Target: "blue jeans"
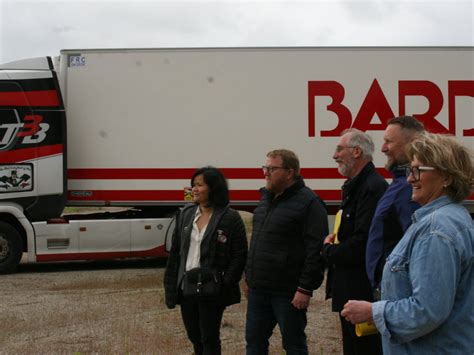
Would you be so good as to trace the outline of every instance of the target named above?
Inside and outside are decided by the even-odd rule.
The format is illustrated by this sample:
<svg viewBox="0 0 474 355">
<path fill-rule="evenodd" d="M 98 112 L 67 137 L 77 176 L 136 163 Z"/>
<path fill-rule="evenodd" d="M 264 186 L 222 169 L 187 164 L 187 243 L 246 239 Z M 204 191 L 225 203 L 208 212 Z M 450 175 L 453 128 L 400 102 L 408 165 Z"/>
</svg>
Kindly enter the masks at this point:
<svg viewBox="0 0 474 355">
<path fill-rule="evenodd" d="M 305 330 L 307 323 L 306 310 L 297 310 L 291 303 L 293 296 L 288 296 L 276 295 L 269 292 L 249 289 L 246 320 L 246 355 L 261 355 L 268 354 L 269 341 L 276 324 L 278 323 L 282 337 L 283 347 L 287 354 L 308 354 Z"/>
</svg>

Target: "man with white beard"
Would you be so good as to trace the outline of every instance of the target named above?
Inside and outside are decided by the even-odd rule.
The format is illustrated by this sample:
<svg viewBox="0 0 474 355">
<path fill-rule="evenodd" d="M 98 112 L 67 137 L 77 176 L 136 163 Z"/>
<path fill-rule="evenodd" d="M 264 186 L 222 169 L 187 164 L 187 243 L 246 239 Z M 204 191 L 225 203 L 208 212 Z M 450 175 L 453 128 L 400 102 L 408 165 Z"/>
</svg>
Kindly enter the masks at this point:
<svg viewBox="0 0 474 355">
<path fill-rule="evenodd" d="M 365 269 L 365 253 L 369 229 L 378 201 L 383 194 L 387 187 L 387 182 L 376 170 L 372 160 L 372 156 L 374 149 L 374 143 L 369 135 L 357 129 L 351 129 L 343 132 L 334 153 L 333 158 L 338 165 L 338 170 L 340 174 L 348 178 L 342 187 L 342 200 L 340 208 L 342 212 L 340 225 L 336 240 L 334 233 L 329 235 L 324 239 L 323 253 L 329 265 L 327 285 L 327 298 L 332 297 L 332 311 L 341 312 L 345 303 L 350 299 L 373 301 L 372 290 Z M 355 326 L 340 316 L 342 332 L 344 355 L 355 354 L 382 354 L 380 335 L 372 335 L 358 338 L 355 333 Z"/>
</svg>

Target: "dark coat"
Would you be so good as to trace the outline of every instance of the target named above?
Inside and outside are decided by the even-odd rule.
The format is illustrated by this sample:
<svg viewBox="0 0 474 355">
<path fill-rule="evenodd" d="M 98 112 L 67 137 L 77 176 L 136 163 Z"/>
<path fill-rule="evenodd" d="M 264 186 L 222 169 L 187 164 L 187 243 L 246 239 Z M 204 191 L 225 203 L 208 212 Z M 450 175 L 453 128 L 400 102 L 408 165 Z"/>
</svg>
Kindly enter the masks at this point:
<svg viewBox="0 0 474 355">
<path fill-rule="evenodd" d="M 247 254 L 247 243 L 245 227 L 239 213 L 228 207 L 216 209 L 213 212 L 200 246 L 200 266 L 207 266 L 223 273 L 223 282 L 222 295 L 216 304 L 226 306 L 240 302 L 240 293 L 239 282 L 242 276 Z M 175 229 L 173 235 L 172 244 L 167 264 L 164 278 L 165 296 L 166 305 L 171 308 L 180 303 L 181 285 L 185 271 L 185 267 L 189 249 L 194 218 L 198 205 L 188 205 L 177 216 Z M 218 233 L 225 236 L 218 238 Z"/>
<path fill-rule="evenodd" d="M 343 211 L 338 236 L 339 244 L 325 244 L 323 248 L 323 254 L 330 265 L 329 269 L 326 289 L 328 298 L 332 296 L 332 310 L 340 312 L 348 299 L 372 301 L 372 289 L 368 279 L 365 267 L 365 253 L 369 229 L 378 202 L 388 185 L 384 178 L 376 171 L 374 165 L 370 161 L 356 177 L 347 180 L 342 187 L 342 200 L 341 207 Z"/>
<path fill-rule="evenodd" d="M 288 295 L 293 295 L 299 287 L 311 292 L 321 285 L 324 274 L 324 261 L 321 255 L 322 242 L 328 231 L 327 213 L 323 203 L 304 183 L 301 178 L 276 198 L 267 189 L 262 189 L 262 199 L 254 212 L 253 225 L 253 232 L 245 272 L 247 284 L 250 288 Z"/>
</svg>

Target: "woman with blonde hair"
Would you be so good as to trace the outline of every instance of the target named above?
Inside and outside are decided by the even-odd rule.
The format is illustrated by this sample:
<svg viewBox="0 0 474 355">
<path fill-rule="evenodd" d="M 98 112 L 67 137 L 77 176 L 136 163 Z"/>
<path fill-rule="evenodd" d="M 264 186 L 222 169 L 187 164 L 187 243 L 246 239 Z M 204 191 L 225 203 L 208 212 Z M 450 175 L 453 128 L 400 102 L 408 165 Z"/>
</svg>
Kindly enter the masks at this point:
<svg viewBox="0 0 474 355">
<path fill-rule="evenodd" d="M 474 312 L 472 304 L 474 299 L 474 232 L 473 221 L 469 213 L 460 203 L 472 193 L 473 173 L 473 153 L 453 138 L 441 135 L 425 134 L 411 143 L 407 150 L 411 163 L 407 170 L 407 179 L 413 188 L 412 199 L 423 206 L 412 214 L 413 223 L 387 259 L 382 278 L 382 300 L 374 303 L 352 300 L 346 303 L 341 315 L 354 324 L 372 321 L 382 336 L 384 354 L 471 354 L 474 348 Z"/>
</svg>

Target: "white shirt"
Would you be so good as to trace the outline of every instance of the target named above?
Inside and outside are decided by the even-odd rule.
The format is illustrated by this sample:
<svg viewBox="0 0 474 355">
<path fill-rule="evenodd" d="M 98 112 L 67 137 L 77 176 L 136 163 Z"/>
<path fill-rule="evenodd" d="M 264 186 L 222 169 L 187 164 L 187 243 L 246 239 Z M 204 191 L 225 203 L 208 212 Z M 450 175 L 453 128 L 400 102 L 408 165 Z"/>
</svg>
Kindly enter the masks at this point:
<svg viewBox="0 0 474 355">
<path fill-rule="evenodd" d="M 186 271 L 200 266 L 200 246 L 204 235 L 208 225 L 207 223 L 200 232 L 198 228 L 197 222 L 201 216 L 201 212 L 199 208 L 197 208 L 193 222 L 193 227 L 190 238 L 190 244 L 186 262 Z M 212 215 L 212 213 L 209 217 L 209 221 Z"/>
</svg>

